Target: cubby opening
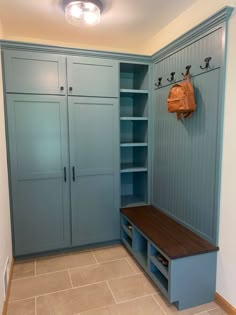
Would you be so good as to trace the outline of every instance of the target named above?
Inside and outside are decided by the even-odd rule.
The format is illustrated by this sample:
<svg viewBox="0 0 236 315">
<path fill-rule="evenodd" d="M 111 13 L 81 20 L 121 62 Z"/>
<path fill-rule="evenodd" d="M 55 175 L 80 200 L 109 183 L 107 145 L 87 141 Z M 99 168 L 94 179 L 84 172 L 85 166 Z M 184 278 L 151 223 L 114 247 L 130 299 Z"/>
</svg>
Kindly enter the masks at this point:
<svg viewBox="0 0 236 315">
<path fill-rule="evenodd" d="M 134 173 L 136 172 L 133 172 L 129 173 L 122 173 L 121 176 L 121 207 L 126 207 L 139 205 L 143 205 L 147 203 L 147 172 L 142 172 Z"/>
<path fill-rule="evenodd" d="M 139 90 L 148 90 L 148 65 L 137 64 L 121 63 L 120 66 L 120 89 Z"/>
<path fill-rule="evenodd" d="M 133 121 L 125 120 L 120 122 L 120 139 L 121 143 L 147 143 L 148 139 L 148 125 L 147 121 Z"/>
<path fill-rule="evenodd" d="M 121 147 L 121 163 L 120 168 L 122 173 L 134 171 L 135 172 L 142 171 L 146 171 L 148 163 L 147 158 L 147 147 Z"/>
<path fill-rule="evenodd" d="M 126 242 L 127 245 L 131 248 L 132 248 L 132 237 L 128 234 L 130 233 L 127 233 L 123 228 L 122 230 L 122 238 L 124 242 Z"/>
<path fill-rule="evenodd" d="M 127 234 L 132 238 L 133 226 L 125 217 L 122 217 L 122 227 Z"/>
<path fill-rule="evenodd" d="M 156 266 L 163 275 L 167 278 L 168 278 L 169 263 L 169 259 L 155 247 L 151 244 L 150 245 L 150 257 L 152 261 L 152 263 L 156 265 Z"/>
<path fill-rule="evenodd" d="M 152 261 L 150 261 L 150 272 L 152 276 L 154 279 L 154 281 L 157 281 L 158 285 L 162 287 L 163 288 L 165 292 L 162 293 L 168 293 L 168 281 L 166 277 L 164 277 L 164 276 L 155 265 L 154 265 Z"/>
<path fill-rule="evenodd" d="M 120 98 L 120 117 L 132 117 L 139 118 L 139 117 L 143 118 L 148 117 L 148 94 L 138 94 L 138 95 L 130 93 L 121 93 Z"/>
<path fill-rule="evenodd" d="M 141 265 L 145 268 L 147 267 L 148 251 L 148 241 L 138 230 L 134 228 L 133 237 L 133 251 L 137 259 Z"/>
</svg>

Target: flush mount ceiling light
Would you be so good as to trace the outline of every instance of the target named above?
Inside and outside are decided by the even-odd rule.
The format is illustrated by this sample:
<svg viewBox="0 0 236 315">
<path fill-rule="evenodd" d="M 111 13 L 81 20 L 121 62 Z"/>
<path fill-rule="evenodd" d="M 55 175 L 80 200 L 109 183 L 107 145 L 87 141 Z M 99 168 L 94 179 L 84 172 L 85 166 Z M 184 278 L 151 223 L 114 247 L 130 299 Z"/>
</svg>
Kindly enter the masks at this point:
<svg viewBox="0 0 236 315">
<path fill-rule="evenodd" d="M 93 25 L 98 24 L 100 20 L 100 16 L 103 8 L 102 3 L 98 0 L 82 0 L 78 1 L 68 0 L 63 0 L 63 4 L 65 13 L 65 17 L 68 23 L 72 24 L 77 26 L 83 24 Z"/>
</svg>

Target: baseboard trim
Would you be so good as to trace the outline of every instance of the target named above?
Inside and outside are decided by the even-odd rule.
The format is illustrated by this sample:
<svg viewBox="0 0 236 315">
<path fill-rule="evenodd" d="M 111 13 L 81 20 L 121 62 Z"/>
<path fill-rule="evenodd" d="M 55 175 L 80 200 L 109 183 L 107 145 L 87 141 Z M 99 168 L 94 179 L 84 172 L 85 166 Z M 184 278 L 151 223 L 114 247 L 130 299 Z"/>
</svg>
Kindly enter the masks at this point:
<svg viewBox="0 0 236 315">
<path fill-rule="evenodd" d="M 9 277 L 9 282 L 7 291 L 6 296 L 6 297 L 3 307 L 2 315 L 7 315 L 7 311 L 8 303 L 10 295 L 10 292 L 12 280 L 13 275 L 14 263 L 14 258 L 12 258 L 10 270 Z"/>
<path fill-rule="evenodd" d="M 215 293 L 215 302 L 228 314 L 232 315 L 236 315 L 236 309 L 220 295 L 217 293 Z"/>
</svg>

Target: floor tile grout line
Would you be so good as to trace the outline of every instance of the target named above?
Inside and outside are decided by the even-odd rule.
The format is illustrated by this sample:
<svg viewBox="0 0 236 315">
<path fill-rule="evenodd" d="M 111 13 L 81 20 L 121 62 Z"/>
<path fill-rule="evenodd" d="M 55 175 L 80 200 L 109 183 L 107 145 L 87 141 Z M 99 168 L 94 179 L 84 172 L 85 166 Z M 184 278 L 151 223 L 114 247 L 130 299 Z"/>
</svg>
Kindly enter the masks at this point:
<svg viewBox="0 0 236 315">
<path fill-rule="evenodd" d="M 167 314 L 164 309 L 158 302 L 155 298 L 154 294 L 152 294 L 152 296 L 157 305 L 159 306 L 162 312 L 166 315 Z"/>
<path fill-rule="evenodd" d="M 83 311 L 82 312 L 73 314 L 74 315 L 81 315 L 86 312 L 100 310 L 108 307 L 118 305 L 114 303 L 110 304 L 107 304 L 107 305 L 96 308 L 91 309 Z"/>
<path fill-rule="evenodd" d="M 8 301 L 8 304 L 12 304 L 20 301 L 25 301 L 34 299 L 36 296 L 32 296 L 32 297 L 21 299 L 14 300 Z"/>
<path fill-rule="evenodd" d="M 207 312 L 219 309 L 222 310 L 220 307 L 216 307 L 214 308 L 209 309 L 199 312 L 200 313 L 195 313 L 192 315 L 197 315 L 202 314 L 206 312 Z"/>
<path fill-rule="evenodd" d="M 91 251 L 94 258 L 97 264 L 99 263 L 93 250 Z"/>
<path fill-rule="evenodd" d="M 114 295 L 112 290 L 107 280 L 106 283 L 109 289 L 114 300 L 117 305 L 118 303 L 118 301 L 116 299 L 115 295 Z"/>
<path fill-rule="evenodd" d="M 118 305 L 128 302 L 134 301 L 139 299 L 152 296 L 151 292 L 150 294 L 147 294 L 140 296 L 130 299 L 119 302 L 117 302 Z"/>
<path fill-rule="evenodd" d="M 37 297 L 35 295 L 35 315 L 37 315 Z"/>
<path fill-rule="evenodd" d="M 71 277 L 69 269 L 67 270 L 68 274 L 70 280 L 71 288 L 73 288 L 72 278 Z"/>
<path fill-rule="evenodd" d="M 130 267 L 131 267 L 135 274 L 138 274 L 138 272 L 137 272 L 129 261 L 127 257 L 126 260 Z"/>
</svg>

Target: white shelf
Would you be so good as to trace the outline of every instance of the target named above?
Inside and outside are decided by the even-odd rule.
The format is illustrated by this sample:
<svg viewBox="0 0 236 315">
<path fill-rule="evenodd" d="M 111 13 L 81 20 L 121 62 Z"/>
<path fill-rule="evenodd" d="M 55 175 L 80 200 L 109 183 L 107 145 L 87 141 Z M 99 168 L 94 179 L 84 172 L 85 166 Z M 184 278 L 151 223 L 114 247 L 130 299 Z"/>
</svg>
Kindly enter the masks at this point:
<svg viewBox="0 0 236 315">
<path fill-rule="evenodd" d="M 138 206 L 147 205 L 147 203 L 141 198 L 137 196 L 133 195 L 125 195 L 121 196 L 121 207 L 125 207 Z"/>
<path fill-rule="evenodd" d="M 147 167 L 143 166 L 140 166 L 135 163 L 121 163 L 121 173 L 139 172 L 147 171 Z"/>
</svg>

